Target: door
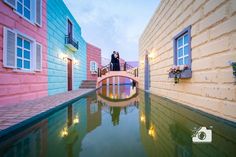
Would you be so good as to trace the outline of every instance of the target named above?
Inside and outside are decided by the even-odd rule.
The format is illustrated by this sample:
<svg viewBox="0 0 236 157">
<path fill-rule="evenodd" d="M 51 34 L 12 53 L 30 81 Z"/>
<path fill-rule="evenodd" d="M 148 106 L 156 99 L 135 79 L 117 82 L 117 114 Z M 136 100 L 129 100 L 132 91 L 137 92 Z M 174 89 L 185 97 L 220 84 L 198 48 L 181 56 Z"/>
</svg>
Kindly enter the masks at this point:
<svg viewBox="0 0 236 157">
<path fill-rule="evenodd" d="M 66 63 L 68 63 L 67 68 L 68 66 L 67 72 L 68 70 L 68 91 L 71 91 L 72 89 L 72 60 L 68 58 L 68 62 Z"/>
<path fill-rule="evenodd" d="M 73 37 L 73 26 L 71 21 L 69 19 L 68 21 L 68 35 L 69 39 L 72 39 Z"/>
<path fill-rule="evenodd" d="M 144 87 L 146 91 L 149 91 L 150 87 L 150 67 L 149 62 L 148 55 L 145 55 L 145 71 L 144 86 L 146 87 Z"/>
</svg>

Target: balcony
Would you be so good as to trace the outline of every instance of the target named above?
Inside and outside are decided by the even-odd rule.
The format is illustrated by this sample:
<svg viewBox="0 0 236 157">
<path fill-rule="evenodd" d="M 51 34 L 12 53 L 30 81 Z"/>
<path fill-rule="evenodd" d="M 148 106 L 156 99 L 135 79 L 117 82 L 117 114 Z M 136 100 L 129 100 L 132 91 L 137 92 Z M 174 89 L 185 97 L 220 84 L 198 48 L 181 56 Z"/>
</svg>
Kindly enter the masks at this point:
<svg viewBox="0 0 236 157">
<path fill-rule="evenodd" d="M 65 45 L 72 51 L 77 51 L 79 46 L 78 45 L 78 41 L 76 41 L 71 37 L 67 35 L 65 37 Z"/>
</svg>

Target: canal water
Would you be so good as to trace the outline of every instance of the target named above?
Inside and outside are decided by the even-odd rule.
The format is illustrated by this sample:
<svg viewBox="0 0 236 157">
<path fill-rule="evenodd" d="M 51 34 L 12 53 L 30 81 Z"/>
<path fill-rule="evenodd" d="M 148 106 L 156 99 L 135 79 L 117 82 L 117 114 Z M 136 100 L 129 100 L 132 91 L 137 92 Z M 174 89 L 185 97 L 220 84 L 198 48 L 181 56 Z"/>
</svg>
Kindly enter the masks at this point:
<svg viewBox="0 0 236 157">
<path fill-rule="evenodd" d="M 127 86 L 105 86 L 93 93 L 78 99 L 76 102 L 69 104 L 64 108 L 54 113 L 19 131 L 0 141 L 0 156 L 3 157 L 160 157 L 232 157 L 236 157 L 236 124 L 207 114 L 163 98 L 138 90 L 134 87 L 126 85 Z"/>
</svg>

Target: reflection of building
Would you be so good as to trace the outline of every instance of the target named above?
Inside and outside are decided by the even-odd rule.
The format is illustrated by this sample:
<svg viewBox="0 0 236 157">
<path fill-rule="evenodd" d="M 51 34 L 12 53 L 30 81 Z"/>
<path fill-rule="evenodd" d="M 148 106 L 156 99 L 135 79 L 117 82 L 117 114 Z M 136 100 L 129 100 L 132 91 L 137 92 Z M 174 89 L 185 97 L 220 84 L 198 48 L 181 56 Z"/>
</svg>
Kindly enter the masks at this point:
<svg viewBox="0 0 236 157">
<path fill-rule="evenodd" d="M 105 96 L 111 99 L 124 99 L 129 98 L 135 95 L 136 93 L 137 95 L 137 88 L 135 87 L 133 87 L 129 85 L 123 85 L 121 86 L 117 85 L 113 85 L 111 86 L 104 86 L 99 89 L 98 92 L 100 95 Z"/>
<path fill-rule="evenodd" d="M 96 99 L 91 97 L 88 97 L 87 100 L 87 132 L 89 132 L 93 130 L 97 127 L 101 125 L 101 107 L 98 103 Z"/>
<path fill-rule="evenodd" d="M 209 115 L 202 113 L 201 114 L 197 111 L 186 108 L 167 99 L 147 94 L 141 91 L 139 92 L 140 126 L 141 140 L 144 146 L 147 153 L 149 157 L 164 156 L 162 155 L 173 157 L 171 156 L 176 156 L 180 157 L 184 156 L 188 157 L 193 156 L 231 156 L 236 153 L 235 146 L 236 141 L 236 137 L 235 132 L 236 130 L 234 125 L 225 125 L 225 121 L 219 119 Z M 206 146 L 199 144 L 192 144 L 192 128 L 201 126 L 213 126 L 213 142 Z"/>
<path fill-rule="evenodd" d="M 86 113 L 87 107 L 87 101 L 84 97 L 74 103 L 50 116 L 48 119 L 49 128 L 48 129 L 48 152 L 47 156 L 53 156 L 62 157 L 66 156 L 70 157 L 78 155 L 80 151 L 82 139 L 83 139 L 87 132 L 87 115 L 86 117 L 87 111 Z"/>
<path fill-rule="evenodd" d="M 121 107 L 110 107 L 110 113 L 112 118 L 112 122 L 114 126 L 117 125 L 119 125 L 120 115 L 121 111 Z"/>
<path fill-rule="evenodd" d="M 45 157 L 47 153 L 48 129 L 47 120 L 42 120 L 42 121 L 23 131 L 17 134 L 16 134 L 5 141 L 4 140 L 4 144 L 0 144 L 0 156 L 3 157 L 16 157 L 20 156 L 24 157 L 29 156 L 36 157 Z"/>
<path fill-rule="evenodd" d="M 161 0 L 160 4 L 145 30 L 140 38 L 139 53 L 140 64 L 139 69 L 139 81 L 140 88 L 150 90 L 150 92 L 185 104 L 221 117 L 236 121 L 236 88 L 234 84 L 236 80 L 233 74 L 233 69 L 230 62 L 236 62 L 236 37 L 235 33 L 236 29 L 235 15 L 236 9 L 236 0 L 224 0 L 220 1 L 214 0 L 207 1 L 191 0 Z M 185 67 L 189 67 L 180 74 L 168 73 L 169 69 L 175 65 Z M 180 81 L 178 85 L 174 85 L 174 77 L 181 77 Z"/>
</svg>

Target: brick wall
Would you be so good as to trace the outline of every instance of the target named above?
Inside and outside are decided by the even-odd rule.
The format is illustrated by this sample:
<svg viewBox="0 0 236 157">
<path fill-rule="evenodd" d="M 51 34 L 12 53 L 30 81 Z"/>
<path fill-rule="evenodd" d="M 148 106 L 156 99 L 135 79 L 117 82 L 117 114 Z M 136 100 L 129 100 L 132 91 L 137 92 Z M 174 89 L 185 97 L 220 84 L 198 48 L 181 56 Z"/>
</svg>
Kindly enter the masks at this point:
<svg viewBox="0 0 236 157">
<path fill-rule="evenodd" d="M 0 106 L 4 105 L 8 105 L 21 102 L 28 100 L 37 98 L 45 96 L 48 94 L 47 89 L 48 89 L 47 78 L 47 50 L 46 31 L 47 27 L 46 14 L 46 0 L 42 0 L 42 27 L 39 27 L 27 21 L 21 17 L 11 8 L 2 1 L 0 1 L 0 60 Z M 3 27 L 6 27 L 10 29 L 14 29 L 34 39 L 38 42 L 42 44 L 42 71 L 40 72 L 29 73 L 25 72 L 16 72 L 15 70 L 3 67 Z"/>
<path fill-rule="evenodd" d="M 76 60 L 78 61 L 78 64 L 73 64 L 72 77 L 73 75 L 72 81 L 73 89 L 78 89 L 82 81 L 82 80 L 86 80 L 86 43 L 81 35 L 81 29 L 79 25 L 74 18 L 62 0 L 55 0 L 51 1 L 47 1 L 47 22 L 48 20 L 47 29 L 48 51 L 48 91 L 49 95 L 51 95 L 67 91 L 67 81 L 68 83 L 67 74 L 67 60 L 65 62 L 61 56 L 66 56 L 66 58 L 72 59 L 72 62 Z M 79 49 L 74 52 L 65 46 L 65 35 L 67 35 L 67 22 L 68 18 L 73 24 L 73 37 L 79 44 Z"/>
<path fill-rule="evenodd" d="M 162 0 L 160 4 L 140 38 L 139 43 L 139 56 L 140 64 L 139 68 L 140 78 L 140 87 L 144 89 L 144 57 L 147 52 L 152 53 L 153 57 L 150 60 L 150 91 L 155 94 L 157 94 L 210 113 L 231 120 L 236 121 L 236 90 L 235 79 L 232 73 L 232 68 L 228 62 L 231 61 L 236 61 L 236 4 L 236 0 L 166 0 Z M 188 79 L 181 79 L 179 84 L 174 84 L 174 80 L 168 77 L 168 70 L 173 66 L 173 37 L 176 35 L 191 24 L 192 64 L 192 78 Z"/>
<path fill-rule="evenodd" d="M 98 68 L 101 67 L 101 49 L 94 46 L 94 45 L 88 43 L 86 44 L 87 46 L 86 45 L 87 53 L 87 79 L 90 80 L 96 80 L 97 78 L 97 74 L 92 74 L 90 70 L 90 61 L 94 61 L 98 64 Z"/>
</svg>

